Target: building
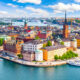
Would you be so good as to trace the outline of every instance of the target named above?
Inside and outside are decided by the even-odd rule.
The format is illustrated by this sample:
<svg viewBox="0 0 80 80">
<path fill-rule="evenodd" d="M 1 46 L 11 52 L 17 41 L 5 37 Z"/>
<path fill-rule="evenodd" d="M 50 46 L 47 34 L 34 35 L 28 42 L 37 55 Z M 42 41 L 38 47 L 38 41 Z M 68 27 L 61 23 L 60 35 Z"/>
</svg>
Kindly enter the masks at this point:
<svg viewBox="0 0 80 80">
<path fill-rule="evenodd" d="M 11 40 L 11 37 L 7 35 L 0 35 L 0 38 L 2 38 L 7 41 L 7 40 Z"/>
<path fill-rule="evenodd" d="M 24 29 L 28 29 L 28 28 L 26 20 L 25 19 L 24 28 Z"/>
<path fill-rule="evenodd" d="M 9 40 L 11 41 L 5 41 L 3 47 L 4 47 L 4 51 L 9 54 L 11 55 L 15 55 L 16 56 L 21 53 L 21 52 L 23 41 L 19 40 L 18 41 L 14 40 Z"/>
<path fill-rule="evenodd" d="M 67 48 L 65 46 L 61 45 L 56 45 L 58 46 L 53 46 L 47 47 L 41 50 L 43 50 L 43 59 L 46 61 L 53 61 L 54 59 L 55 54 L 56 55 L 61 56 L 65 53 L 67 52 Z"/>
<path fill-rule="evenodd" d="M 38 49 L 41 49 L 43 47 L 43 43 L 39 40 L 31 40 L 33 41 L 29 41 L 23 44 L 23 50 L 26 51 L 34 51 Z"/>
<path fill-rule="evenodd" d="M 35 59 L 35 53 L 32 51 L 24 51 L 22 52 L 23 58 L 24 60 L 29 61 L 34 61 Z"/>
<path fill-rule="evenodd" d="M 68 38 L 69 34 L 68 28 L 69 26 L 67 24 L 66 13 L 65 11 L 65 22 L 63 26 L 63 36 L 64 38 Z"/>
<path fill-rule="evenodd" d="M 46 39 L 50 37 L 52 35 L 52 31 L 47 31 L 43 30 L 45 31 L 40 31 L 38 32 L 38 36 L 42 39 Z"/>
<path fill-rule="evenodd" d="M 64 38 L 61 40 L 64 42 L 64 46 L 69 47 L 71 47 L 71 40 L 67 38 L 68 39 Z"/>
<path fill-rule="evenodd" d="M 43 61 L 43 51 L 41 50 L 36 50 L 35 53 L 35 61 Z"/>
<path fill-rule="evenodd" d="M 79 49 L 80 45 L 80 37 L 78 36 L 76 37 L 77 41 L 77 46 Z"/>
</svg>

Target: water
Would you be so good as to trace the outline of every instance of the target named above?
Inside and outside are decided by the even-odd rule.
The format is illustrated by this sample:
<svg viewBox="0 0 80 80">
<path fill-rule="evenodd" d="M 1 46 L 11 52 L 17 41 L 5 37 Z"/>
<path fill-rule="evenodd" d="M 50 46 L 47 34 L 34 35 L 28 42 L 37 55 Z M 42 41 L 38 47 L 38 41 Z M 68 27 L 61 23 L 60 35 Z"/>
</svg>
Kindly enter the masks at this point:
<svg viewBox="0 0 80 80">
<path fill-rule="evenodd" d="M 0 61 L 0 80 L 80 80 L 80 67 L 78 67 L 67 65 L 52 67 L 42 68 L 34 67 L 30 67 L 17 64 L 6 60 L 2 60 L 4 61 Z"/>
</svg>

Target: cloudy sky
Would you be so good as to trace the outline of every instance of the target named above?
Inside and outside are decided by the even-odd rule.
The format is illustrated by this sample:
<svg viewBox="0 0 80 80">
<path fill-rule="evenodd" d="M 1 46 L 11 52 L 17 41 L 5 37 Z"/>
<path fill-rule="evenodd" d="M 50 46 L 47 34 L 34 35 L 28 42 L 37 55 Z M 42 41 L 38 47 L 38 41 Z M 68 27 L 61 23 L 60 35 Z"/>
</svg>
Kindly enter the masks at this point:
<svg viewBox="0 0 80 80">
<path fill-rule="evenodd" d="M 0 17 L 4 17 L 2 16 L 9 17 L 64 17 L 64 12 L 66 9 L 67 13 L 67 16 L 70 17 L 80 17 L 80 0 L 0 0 Z"/>
</svg>

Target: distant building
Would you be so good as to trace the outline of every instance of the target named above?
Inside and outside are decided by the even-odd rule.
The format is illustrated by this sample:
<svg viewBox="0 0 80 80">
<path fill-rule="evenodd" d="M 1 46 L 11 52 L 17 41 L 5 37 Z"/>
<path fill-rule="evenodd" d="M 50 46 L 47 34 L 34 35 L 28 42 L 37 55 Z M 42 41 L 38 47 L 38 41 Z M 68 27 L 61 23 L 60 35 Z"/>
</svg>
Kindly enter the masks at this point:
<svg viewBox="0 0 80 80">
<path fill-rule="evenodd" d="M 52 31 L 40 31 L 39 33 L 38 31 L 38 36 L 42 39 L 46 39 L 50 37 L 52 35 Z"/>
</svg>

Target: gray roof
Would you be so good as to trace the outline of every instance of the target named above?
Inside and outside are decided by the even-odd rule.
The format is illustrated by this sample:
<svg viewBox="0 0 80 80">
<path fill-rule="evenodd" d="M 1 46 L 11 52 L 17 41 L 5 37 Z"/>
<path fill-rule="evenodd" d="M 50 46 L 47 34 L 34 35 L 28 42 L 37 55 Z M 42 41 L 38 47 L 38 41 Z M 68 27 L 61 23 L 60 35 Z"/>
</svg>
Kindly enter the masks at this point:
<svg viewBox="0 0 80 80">
<path fill-rule="evenodd" d="M 64 45 L 58 45 L 54 46 L 50 46 L 43 49 L 45 49 L 49 51 L 58 49 L 62 48 L 66 48 L 65 47 Z"/>
</svg>

